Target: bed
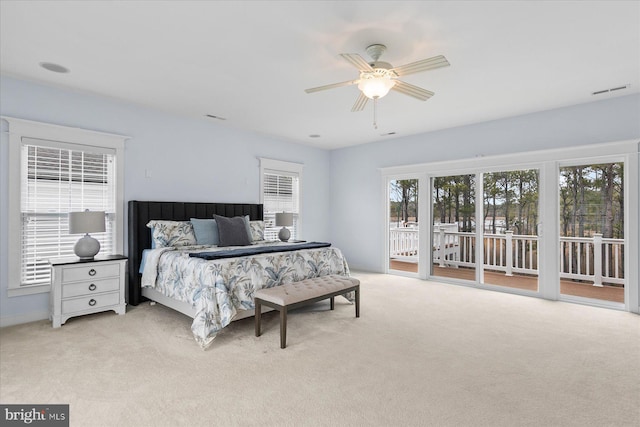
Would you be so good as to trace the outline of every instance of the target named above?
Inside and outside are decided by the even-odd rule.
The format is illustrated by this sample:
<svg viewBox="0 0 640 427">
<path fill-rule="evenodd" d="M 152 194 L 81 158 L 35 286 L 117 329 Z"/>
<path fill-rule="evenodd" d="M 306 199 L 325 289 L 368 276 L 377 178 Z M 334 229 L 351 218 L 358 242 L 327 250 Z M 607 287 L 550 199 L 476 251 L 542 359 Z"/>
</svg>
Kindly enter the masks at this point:
<svg viewBox="0 0 640 427">
<path fill-rule="evenodd" d="M 173 246 L 152 249 L 152 232 L 146 225 L 151 221 L 189 222 L 191 218 L 212 219 L 216 215 L 227 217 L 246 217 L 253 225 L 263 220 L 263 206 L 259 204 L 130 201 L 128 205 L 128 239 L 129 275 L 128 302 L 132 306 L 146 300 L 154 301 L 180 312 L 194 319 L 191 328 L 195 339 L 203 349 L 210 345 L 218 332 L 232 321 L 254 315 L 253 294 L 255 290 L 320 276 L 335 274 L 349 276 L 349 268 L 340 250 L 325 243 L 290 243 L 253 241 L 250 246 L 239 247 L 233 246 L 222 247 L 197 245 Z M 248 255 L 243 253 L 236 255 L 236 251 L 259 251 L 261 246 L 268 252 Z M 142 271 L 143 253 L 146 258 Z"/>
</svg>

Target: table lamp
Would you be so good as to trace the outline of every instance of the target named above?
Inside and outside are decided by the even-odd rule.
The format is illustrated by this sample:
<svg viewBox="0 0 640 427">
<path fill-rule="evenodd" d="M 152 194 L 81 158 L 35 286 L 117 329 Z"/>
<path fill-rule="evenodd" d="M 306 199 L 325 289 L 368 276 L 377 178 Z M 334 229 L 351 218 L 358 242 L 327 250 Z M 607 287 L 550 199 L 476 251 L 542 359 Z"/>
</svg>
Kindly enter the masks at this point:
<svg viewBox="0 0 640 427">
<path fill-rule="evenodd" d="M 87 210 L 80 212 L 69 212 L 69 234 L 86 234 L 78 240 L 74 247 L 75 254 L 82 260 L 93 260 L 95 255 L 100 251 L 100 242 L 88 234 L 91 233 L 105 232 L 105 211 L 92 211 Z"/>
<path fill-rule="evenodd" d="M 290 239 L 291 232 L 285 227 L 293 225 L 293 213 L 287 213 L 284 212 L 280 213 L 276 213 L 275 218 L 276 226 L 282 226 L 282 228 L 279 232 L 278 236 L 281 241 L 286 242 Z"/>
</svg>

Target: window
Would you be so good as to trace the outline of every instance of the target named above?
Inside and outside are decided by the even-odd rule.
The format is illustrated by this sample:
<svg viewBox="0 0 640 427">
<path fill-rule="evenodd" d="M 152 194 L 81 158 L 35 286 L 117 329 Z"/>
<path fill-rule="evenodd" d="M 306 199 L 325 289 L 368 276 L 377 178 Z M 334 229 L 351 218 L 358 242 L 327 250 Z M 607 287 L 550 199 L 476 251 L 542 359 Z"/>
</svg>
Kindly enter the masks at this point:
<svg viewBox="0 0 640 427">
<path fill-rule="evenodd" d="M 300 231 L 301 218 L 300 199 L 302 175 L 302 165 L 297 163 L 293 163 L 261 158 L 260 160 L 261 176 L 261 202 L 264 206 L 265 234 L 265 240 L 277 240 L 278 233 L 281 227 L 276 227 L 275 222 L 275 213 L 280 212 L 293 213 L 293 225 L 290 229 L 291 233 L 291 239 L 298 239 L 301 234 Z"/>
<path fill-rule="evenodd" d="M 73 246 L 80 236 L 68 234 L 68 213 L 73 211 L 98 210 L 106 212 L 106 232 L 91 234 L 100 241 L 102 255 L 122 253 L 123 215 L 122 210 L 122 154 L 124 137 L 9 118 L 3 118 L 10 123 L 10 177 L 16 184 L 10 185 L 9 204 L 9 241 L 11 250 L 9 256 L 9 296 L 21 295 L 48 291 L 51 281 L 49 259 L 54 258 L 74 256 Z"/>
<path fill-rule="evenodd" d="M 74 255 L 73 246 L 80 236 L 68 234 L 68 212 L 87 210 L 106 212 L 106 232 L 92 234 L 101 244 L 100 254 L 114 254 L 114 231 L 116 192 L 115 159 L 115 149 L 100 150 L 96 147 L 78 146 L 70 146 L 49 141 L 23 138 L 21 157 L 21 226 L 22 234 L 21 285 L 25 286 L 51 283 L 49 259 Z"/>
<path fill-rule="evenodd" d="M 638 141 L 623 141 L 499 156 L 385 168 L 381 171 L 387 183 L 399 176 L 416 176 L 423 173 L 418 200 L 431 200 L 432 208 L 419 209 L 420 224 L 427 223 L 432 227 L 422 227 L 417 237 L 419 247 L 433 247 L 417 259 L 419 276 L 428 279 L 463 281 L 472 286 L 546 298 L 640 312 L 638 269 L 634 262 L 638 257 L 639 205 L 637 188 L 632 185 L 638 182 Z M 390 260 L 400 252 L 394 249 L 405 241 L 392 242 L 394 222 L 385 221 L 383 225 L 388 244 L 387 255 Z M 383 189 L 388 196 L 388 185 Z"/>
</svg>

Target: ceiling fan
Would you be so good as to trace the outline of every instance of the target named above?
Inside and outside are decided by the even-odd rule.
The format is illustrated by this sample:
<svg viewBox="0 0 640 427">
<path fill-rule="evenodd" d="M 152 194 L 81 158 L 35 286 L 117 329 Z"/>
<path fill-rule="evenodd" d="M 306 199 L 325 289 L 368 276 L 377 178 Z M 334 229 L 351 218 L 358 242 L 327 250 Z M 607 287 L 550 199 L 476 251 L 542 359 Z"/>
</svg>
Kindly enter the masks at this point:
<svg viewBox="0 0 640 427">
<path fill-rule="evenodd" d="M 351 110 L 352 112 L 363 111 L 369 99 L 374 99 L 374 127 L 377 128 L 375 116 L 376 99 L 384 97 L 391 89 L 425 102 L 435 93 L 397 79 L 407 75 L 443 67 L 451 65 L 443 55 L 437 56 L 396 67 L 386 62 L 379 61 L 380 56 L 385 52 L 386 46 L 379 44 L 373 44 L 366 48 L 367 54 L 374 60 L 370 64 L 358 54 L 339 54 L 346 60 L 361 71 L 358 79 L 306 89 L 306 94 L 356 84 L 361 92 Z"/>
</svg>

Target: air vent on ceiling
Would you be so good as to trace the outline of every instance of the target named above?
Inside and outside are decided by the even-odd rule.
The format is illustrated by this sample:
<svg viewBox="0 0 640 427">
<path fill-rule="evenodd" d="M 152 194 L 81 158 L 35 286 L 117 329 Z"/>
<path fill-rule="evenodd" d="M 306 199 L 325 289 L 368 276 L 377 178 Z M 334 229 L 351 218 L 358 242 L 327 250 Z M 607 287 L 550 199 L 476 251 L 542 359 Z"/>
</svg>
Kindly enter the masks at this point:
<svg viewBox="0 0 640 427">
<path fill-rule="evenodd" d="M 206 114 L 205 117 L 213 118 L 214 119 L 223 120 L 223 121 L 227 119 L 222 117 L 209 114 Z"/>
<path fill-rule="evenodd" d="M 40 62 L 39 65 L 46 70 L 58 73 L 69 73 L 69 69 L 61 65 L 55 63 L 45 62 Z"/>
<path fill-rule="evenodd" d="M 396 133 L 397 132 L 393 131 L 391 132 L 380 134 L 380 136 L 386 136 L 395 135 Z"/>
<path fill-rule="evenodd" d="M 625 85 L 616 87 L 608 89 L 601 90 L 593 92 L 592 91 L 592 95 L 599 95 L 601 94 L 613 92 L 625 89 L 631 86 L 629 85 L 631 84 L 627 84 Z"/>
</svg>

